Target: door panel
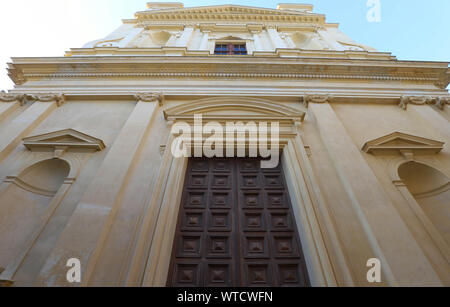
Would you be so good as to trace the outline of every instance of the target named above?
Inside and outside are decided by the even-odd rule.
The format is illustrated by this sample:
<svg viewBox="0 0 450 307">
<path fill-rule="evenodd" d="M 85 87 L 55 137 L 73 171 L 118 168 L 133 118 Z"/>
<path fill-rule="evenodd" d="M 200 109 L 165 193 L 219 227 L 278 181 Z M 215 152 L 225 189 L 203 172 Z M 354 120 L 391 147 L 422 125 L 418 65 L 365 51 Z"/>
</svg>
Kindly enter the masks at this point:
<svg viewBox="0 0 450 307">
<path fill-rule="evenodd" d="M 189 162 L 173 249 L 172 260 L 167 285 L 178 287 L 195 287 L 284 286 L 310 286 L 303 255 L 281 166 L 274 169 L 260 169 L 260 159 L 195 159 Z"/>
</svg>

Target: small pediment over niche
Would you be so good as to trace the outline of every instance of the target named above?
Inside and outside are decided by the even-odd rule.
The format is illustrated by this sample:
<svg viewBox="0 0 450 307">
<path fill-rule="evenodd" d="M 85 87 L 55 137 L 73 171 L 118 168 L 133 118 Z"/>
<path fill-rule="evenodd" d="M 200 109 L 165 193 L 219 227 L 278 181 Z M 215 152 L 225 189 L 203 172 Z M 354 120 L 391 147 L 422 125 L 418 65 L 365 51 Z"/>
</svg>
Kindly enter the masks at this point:
<svg viewBox="0 0 450 307">
<path fill-rule="evenodd" d="M 444 147 L 444 142 L 429 139 L 399 132 L 396 132 L 365 143 L 362 149 L 364 152 L 376 155 L 389 155 L 410 153 L 415 155 L 436 154 L 440 152 Z"/>
<path fill-rule="evenodd" d="M 80 132 L 73 129 L 67 129 L 48 133 L 24 138 L 23 141 L 24 146 L 30 150 L 34 151 L 45 150 L 52 150 L 63 149 L 66 151 L 70 149 L 86 149 L 92 151 L 99 151 L 103 150 L 106 146 L 102 140 Z"/>
</svg>

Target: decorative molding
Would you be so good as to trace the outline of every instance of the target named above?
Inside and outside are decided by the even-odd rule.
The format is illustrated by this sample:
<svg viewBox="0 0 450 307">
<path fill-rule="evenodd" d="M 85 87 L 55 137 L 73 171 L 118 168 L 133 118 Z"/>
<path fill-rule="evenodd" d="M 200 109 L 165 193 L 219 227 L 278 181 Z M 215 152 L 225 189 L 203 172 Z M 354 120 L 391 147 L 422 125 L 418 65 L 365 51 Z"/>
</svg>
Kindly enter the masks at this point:
<svg viewBox="0 0 450 307">
<path fill-rule="evenodd" d="M 251 23 L 246 25 L 249 32 L 253 34 L 257 34 L 261 33 L 264 27 L 264 25 L 262 24 L 253 24 Z"/>
<path fill-rule="evenodd" d="M 236 120 L 259 121 L 268 121 L 273 120 L 297 122 L 303 122 L 306 113 L 302 111 L 270 101 L 266 99 L 246 97 L 212 97 L 201 99 L 196 101 L 190 102 L 165 110 L 164 113 L 165 119 L 169 121 L 184 120 L 188 120 L 193 119 L 194 114 L 200 114 L 209 113 L 202 118 L 206 120 Z M 221 114 L 215 115 L 212 113 L 216 110 L 221 111 L 230 109 L 237 111 L 241 110 L 245 112 L 250 111 L 259 113 L 261 114 L 250 115 L 243 113 L 246 115 L 225 115 Z"/>
<path fill-rule="evenodd" d="M 430 191 L 425 192 L 416 194 L 411 194 L 415 197 L 413 198 L 419 199 L 426 198 L 444 193 L 449 190 L 450 190 L 450 182 L 447 182 L 447 183 L 437 188 Z"/>
<path fill-rule="evenodd" d="M 419 105 L 433 105 L 442 110 L 444 109 L 445 105 L 450 104 L 450 97 L 446 96 L 401 96 L 400 99 L 399 107 L 405 110 L 407 110 L 407 106 L 408 104 Z"/>
<path fill-rule="evenodd" d="M 144 27 L 145 30 L 149 30 L 168 31 L 173 31 L 181 33 L 184 29 L 184 25 L 182 24 L 151 24 L 149 25 Z"/>
<path fill-rule="evenodd" d="M 163 106 L 164 102 L 165 99 L 163 94 L 161 93 L 137 93 L 135 96 L 135 97 L 137 101 L 148 102 L 158 102 L 159 104 L 159 106 Z"/>
<path fill-rule="evenodd" d="M 375 155 L 392 155 L 399 154 L 403 155 L 405 159 L 409 161 L 414 159 L 414 155 L 435 154 L 439 153 L 444 147 L 444 142 L 434 140 L 398 132 L 394 132 L 394 133 L 366 142 L 362 149 L 364 152 Z"/>
<path fill-rule="evenodd" d="M 24 138 L 23 141 L 24 146 L 30 150 L 35 151 L 43 150 L 48 151 L 50 148 L 54 153 L 54 157 L 60 157 L 67 151 L 74 148 L 83 149 L 87 149 L 95 151 L 101 151 L 106 147 L 103 141 L 99 139 L 72 129 L 61 130 L 53 132 Z"/>
<path fill-rule="evenodd" d="M 24 104 L 23 95 L 19 94 L 10 94 L 3 91 L 1 91 L 0 94 L 0 101 L 3 102 L 14 102 L 18 101 L 22 106 Z"/>
<path fill-rule="evenodd" d="M 160 145 L 160 155 L 163 156 L 166 150 L 167 146 L 168 145 Z"/>
<path fill-rule="evenodd" d="M 439 97 L 435 98 L 435 106 L 440 109 L 443 110 L 445 105 L 450 105 L 450 97 Z"/>
<path fill-rule="evenodd" d="M 25 102 L 25 103 L 29 101 L 51 102 L 55 101 L 58 107 L 65 103 L 65 95 L 63 94 L 55 94 L 39 93 L 37 94 L 25 94 L 23 98 Z"/>
<path fill-rule="evenodd" d="M 328 103 L 352 102 L 356 103 L 360 102 L 367 103 L 368 100 L 373 103 L 388 104 L 397 104 L 401 97 L 395 92 L 382 94 L 370 93 L 361 94 L 360 92 L 352 91 L 343 92 L 339 91 L 322 94 L 317 94 L 312 89 L 310 92 L 299 90 L 294 92 L 290 91 L 285 91 L 277 92 L 267 91 L 258 93 L 250 92 L 245 92 L 241 93 L 235 92 L 231 93 L 225 90 L 203 93 L 209 97 L 218 97 L 232 99 L 237 99 L 255 97 L 256 100 L 261 99 L 265 101 L 270 101 L 271 97 L 281 97 L 298 98 L 298 102 L 304 104 L 305 96 L 308 96 L 307 101 L 313 100 L 316 103 L 320 103 L 328 96 L 329 98 Z M 180 91 L 160 93 L 155 90 L 155 92 L 140 92 L 140 89 L 132 89 L 128 91 L 111 91 L 109 89 L 100 91 L 76 91 L 64 93 L 65 100 L 84 100 L 82 101 L 105 99 L 138 100 L 137 94 L 145 101 L 153 102 L 160 94 L 163 106 L 167 96 L 173 98 L 179 96 L 193 96 L 189 91 Z M 450 103 L 450 96 L 434 96 L 431 94 L 427 96 L 434 105 L 442 104 L 442 106 Z M 26 94 L 18 92 L 14 92 L 7 95 L 14 95 L 19 97 L 21 104 L 35 101 L 32 92 Z M 201 98 L 204 99 L 212 99 L 210 98 Z"/>
<path fill-rule="evenodd" d="M 306 108 L 308 108 L 310 102 L 311 103 L 330 103 L 332 100 L 333 96 L 332 96 L 328 94 L 322 95 L 318 94 L 314 94 L 312 95 L 307 95 L 303 96 L 303 103 Z"/>
<path fill-rule="evenodd" d="M 146 73 L 142 72 L 128 73 L 116 73 L 113 72 L 109 73 L 54 73 L 48 74 L 44 73 L 36 74 L 26 74 L 25 78 L 48 78 L 53 79 L 76 78 L 144 78 L 148 77 L 165 78 L 183 77 L 188 78 L 251 78 L 249 79 L 260 78 L 264 79 L 275 78 L 302 79 L 342 79 L 394 81 L 431 81 L 435 78 L 419 77 L 404 77 L 400 76 L 396 77 L 390 76 L 360 75 L 344 75 L 322 74 L 273 73 L 258 73 L 254 72 L 250 73 L 213 73 L 201 72 L 197 73 L 193 72 L 162 72 Z"/>
<path fill-rule="evenodd" d="M 433 98 L 430 96 L 401 96 L 400 99 L 399 107 L 405 110 L 407 110 L 407 106 L 408 104 L 419 105 L 423 105 L 428 104 L 433 101 Z"/>
<path fill-rule="evenodd" d="M 12 183 L 16 185 L 22 189 L 30 192 L 36 194 L 48 197 L 52 197 L 56 195 L 57 191 L 52 191 L 39 188 L 29 184 L 22 180 L 18 177 L 12 176 L 7 176 L 4 182 Z"/>
<path fill-rule="evenodd" d="M 193 8 L 186 8 L 168 9 L 144 11 L 135 13 L 138 24 L 143 25 L 156 22 L 170 22 L 191 21 L 195 20 L 204 21 L 216 21 L 220 22 L 229 21 L 237 23 L 259 22 L 263 22 L 291 24 L 309 24 L 325 26 L 325 15 L 302 11 L 282 10 L 269 9 L 235 5 L 219 5 Z"/>
<path fill-rule="evenodd" d="M 199 25 L 199 27 L 201 31 L 201 32 L 205 33 L 209 33 L 215 30 L 215 29 L 217 25 L 214 23 L 203 23 Z"/>
<path fill-rule="evenodd" d="M 96 43 L 95 44 L 93 47 L 113 47 L 118 45 L 113 43 L 117 43 L 123 40 L 126 37 L 120 37 L 120 38 L 104 40 L 102 40 Z"/>
<path fill-rule="evenodd" d="M 19 94 L 5 93 L 3 90 L 0 94 L 0 101 L 7 102 L 19 101 L 22 106 L 30 102 L 40 101 L 43 102 L 48 102 L 55 101 L 58 107 L 65 103 L 65 98 L 64 94 L 43 93 L 31 94 Z"/>
<path fill-rule="evenodd" d="M 68 54 L 84 56 L 69 56 L 62 58 L 52 58 L 48 60 L 23 58 L 15 59 L 13 64 L 9 64 L 9 75 L 16 83 L 25 81 L 50 79 L 91 78 L 222 78 L 303 79 L 332 79 L 355 80 L 400 81 L 422 82 L 432 84 L 442 79 L 442 71 L 448 69 L 441 63 L 410 62 L 394 61 L 386 54 L 355 51 L 311 51 L 296 49 L 279 49 L 275 52 L 257 51 L 258 55 L 221 57 L 210 53 L 206 50 L 192 51 L 182 47 L 163 47 L 161 48 L 95 48 L 74 49 Z M 290 56 L 302 57 L 294 60 L 280 55 L 288 51 Z M 357 52 L 362 57 L 356 61 L 349 58 Z M 370 59 L 379 59 L 377 67 Z M 90 64 L 95 65 L 95 72 Z"/>
<path fill-rule="evenodd" d="M 312 151 L 310 146 L 309 145 L 305 145 L 305 147 L 304 145 L 305 151 L 308 157 L 312 157 Z"/>
</svg>

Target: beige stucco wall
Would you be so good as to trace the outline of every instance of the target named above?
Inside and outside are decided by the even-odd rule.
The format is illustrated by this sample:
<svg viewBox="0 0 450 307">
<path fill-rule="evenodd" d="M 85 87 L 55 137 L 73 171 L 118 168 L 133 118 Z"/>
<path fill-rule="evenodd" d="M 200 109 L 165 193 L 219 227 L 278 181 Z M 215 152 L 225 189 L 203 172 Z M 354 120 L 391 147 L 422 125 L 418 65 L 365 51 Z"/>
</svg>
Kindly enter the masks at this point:
<svg viewBox="0 0 450 307">
<path fill-rule="evenodd" d="M 391 273 L 396 283 L 402 285 L 449 285 L 449 274 L 447 258 L 432 240 L 421 222 L 408 206 L 407 202 L 392 182 L 389 171 L 390 161 L 399 157 L 378 157 L 361 152 L 362 145 L 369 140 L 397 131 L 448 142 L 442 131 L 438 131 L 414 109 L 403 110 L 396 105 L 347 103 L 331 103 L 332 110 L 347 135 L 383 189 L 383 197 L 387 196 L 391 202 L 387 205 L 403 221 L 406 238 L 402 237 L 405 247 L 411 243 L 419 254 L 401 260 L 406 269 Z M 107 146 L 104 151 L 86 154 L 76 179 L 18 269 L 14 277 L 15 286 L 30 285 L 36 282 L 41 285 L 67 285 L 63 279 L 66 268 L 61 261 L 49 274 L 44 269 L 50 265 L 49 259 L 59 250 L 85 239 L 67 228 L 80 201 L 98 173 L 99 168 L 136 105 L 135 101 L 129 100 L 99 101 L 85 99 L 81 100 L 69 100 L 46 117 L 29 135 L 34 135 L 69 128 L 103 139 Z M 100 250 L 90 275 L 89 285 L 122 285 L 130 282 L 128 274 L 135 256 L 134 252 L 140 238 L 140 230 L 160 173 L 164 171 L 161 167 L 165 155 L 159 146 L 167 144 L 170 126 L 164 118 L 162 111 L 181 105 L 187 105 L 197 98 L 166 99 L 163 107 L 157 109 L 141 141 L 123 182 L 114 205 L 117 211 L 100 246 L 94 241 L 90 244 Z M 309 147 L 310 153 L 309 162 L 316 180 L 317 188 L 323 200 L 331 221 L 332 229 L 326 229 L 326 224 L 317 217 L 323 232 L 332 231 L 344 256 L 328 253 L 338 285 L 369 285 L 366 280 L 366 260 L 384 252 L 387 247 L 380 247 L 380 251 L 375 251 L 364 222 L 355 207 L 351 205 L 353 196 L 336 166 L 322 133 L 318 127 L 316 113 L 289 98 L 271 99 L 285 105 L 307 111 L 307 116 L 299 130 L 305 146 Z M 19 144 L 1 164 L 2 178 L 14 173 L 29 164 L 33 155 L 52 157 L 50 153 L 32 153 Z M 428 160 L 449 172 L 449 150 L 447 146 L 439 155 L 418 158 Z M 422 263 L 429 271 L 426 277 L 408 276 L 408 261 Z M 16 110 L 1 122 L 5 124 L 20 113 Z M 422 106 L 442 116 L 446 113 L 431 106 Z M 350 272 L 351 284 L 345 274 L 342 270 Z M 249 114 L 248 112 L 236 110 L 234 114 Z M 19 200 L 3 200 L 5 205 Z M 398 244 L 398 241 L 383 242 L 388 245 Z M 65 241 L 61 241 L 60 235 L 65 232 Z M 382 283 L 388 285 L 393 281 L 388 279 Z M 30 106 L 18 107 L 23 111 Z M 104 180 L 114 181 L 113 177 Z M 55 280 L 52 274 L 60 277 Z"/>
</svg>

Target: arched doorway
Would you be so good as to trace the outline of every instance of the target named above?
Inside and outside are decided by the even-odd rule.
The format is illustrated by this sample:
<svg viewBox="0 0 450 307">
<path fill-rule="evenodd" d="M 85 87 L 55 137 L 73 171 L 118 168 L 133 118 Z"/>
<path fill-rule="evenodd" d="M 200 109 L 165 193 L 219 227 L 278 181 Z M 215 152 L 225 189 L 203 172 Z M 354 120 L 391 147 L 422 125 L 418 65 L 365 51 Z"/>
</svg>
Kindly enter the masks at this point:
<svg viewBox="0 0 450 307">
<path fill-rule="evenodd" d="M 423 211 L 438 230 L 447 243 L 450 245 L 450 180 L 446 175 L 434 168 L 424 164 L 416 162 L 408 162 L 400 165 L 398 172 L 400 177 Z"/>
</svg>

